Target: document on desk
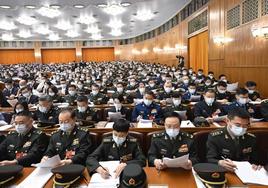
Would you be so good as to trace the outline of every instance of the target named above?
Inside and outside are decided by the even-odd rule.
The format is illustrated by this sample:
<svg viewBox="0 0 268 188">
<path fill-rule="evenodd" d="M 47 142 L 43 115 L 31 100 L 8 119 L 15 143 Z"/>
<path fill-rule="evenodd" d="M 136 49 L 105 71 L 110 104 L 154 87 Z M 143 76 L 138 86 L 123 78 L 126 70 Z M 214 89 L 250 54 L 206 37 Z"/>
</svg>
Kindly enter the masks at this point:
<svg viewBox="0 0 268 188">
<path fill-rule="evenodd" d="M 60 159 L 59 155 L 56 155 L 50 158 L 44 162 L 36 164 L 31 165 L 35 167 L 46 168 L 53 168 L 60 164 L 61 159 Z"/>
<path fill-rule="evenodd" d="M 140 120 L 137 125 L 138 128 L 152 128 L 153 120 L 149 120 L 141 119 Z"/>
<path fill-rule="evenodd" d="M 196 184 L 197 188 L 206 188 L 206 187 L 200 179 L 198 175 L 192 167 L 192 171 Z"/>
<path fill-rule="evenodd" d="M 114 172 L 119 164 L 121 162 L 117 161 L 106 161 L 102 162 L 99 162 L 101 166 L 108 169 L 111 176 L 107 179 L 103 179 L 99 173 L 96 173 L 91 177 L 90 182 L 88 186 L 88 188 L 108 188 L 106 187 L 113 188 L 117 188 L 117 187 L 119 184 L 119 178 L 115 178 L 115 174 Z"/>
<path fill-rule="evenodd" d="M 17 188 L 43 188 L 47 182 L 53 175 L 52 171 L 51 173 L 51 168 L 36 168 L 30 175 L 17 186 Z"/>
<path fill-rule="evenodd" d="M 105 128 L 113 128 L 114 122 L 108 122 L 105 126 Z"/>
<path fill-rule="evenodd" d="M 13 127 L 13 125 L 1 125 L 1 122 L 0 124 L 0 131 L 4 131 L 9 129 Z"/>
<path fill-rule="evenodd" d="M 181 121 L 181 123 L 180 127 L 183 128 L 195 127 L 193 124 L 190 120 L 185 120 L 187 121 Z"/>
<path fill-rule="evenodd" d="M 236 175 L 238 176 L 241 181 L 245 184 L 253 184 L 264 185 L 268 186 L 268 172 L 263 168 L 259 170 L 255 171 L 252 169 L 252 165 L 248 162 L 247 161 L 243 162 L 240 162 L 234 161 L 234 163 L 237 167 L 237 170 L 235 170 Z"/>
<path fill-rule="evenodd" d="M 164 157 L 166 158 L 163 158 L 163 162 L 167 167 L 172 168 L 184 167 L 188 164 L 189 154 L 173 159 L 169 158 Z"/>
<path fill-rule="evenodd" d="M 226 115 L 224 116 L 215 116 L 213 117 L 213 121 L 217 122 L 221 122 L 226 120 L 227 116 Z"/>
<path fill-rule="evenodd" d="M 9 124 L 5 121 L 3 120 L 2 120 L 0 120 L 0 126 L 5 126 Z"/>
<path fill-rule="evenodd" d="M 122 116 L 121 112 L 108 112 L 108 114 L 109 118 L 114 120 L 122 118 Z"/>
<path fill-rule="evenodd" d="M 6 101 L 13 107 L 17 104 L 18 100 L 16 99 L 10 99 Z"/>
</svg>

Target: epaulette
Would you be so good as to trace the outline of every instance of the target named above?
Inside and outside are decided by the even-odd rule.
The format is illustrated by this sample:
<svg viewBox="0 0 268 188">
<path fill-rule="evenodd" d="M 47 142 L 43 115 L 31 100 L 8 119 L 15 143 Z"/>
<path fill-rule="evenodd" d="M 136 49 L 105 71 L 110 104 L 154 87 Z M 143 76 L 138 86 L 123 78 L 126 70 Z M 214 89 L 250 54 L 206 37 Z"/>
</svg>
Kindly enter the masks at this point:
<svg viewBox="0 0 268 188">
<path fill-rule="evenodd" d="M 87 132 L 89 130 L 87 128 L 83 127 L 78 127 L 79 130 Z"/>
<path fill-rule="evenodd" d="M 60 130 L 61 129 L 51 132 L 51 135 L 58 133 Z"/>
<path fill-rule="evenodd" d="M 159 132 L 161 133 L 157 133 L 153 134 L 153 136 L 154 138 L 159 137 L 161 137 L 165 135 L 165 133 L 163 132 Z"/>
<path fill-rule="evenodd" d="M 255 135 L 251 133 L 247 133 L 247 135 L 255 138 L 256 136 Z"/>
<path fill-rule="evenodd" d="M 108 143 L 113 142 L 112 138 L 104 138 L 103 141 L 103 143 Z"/>
<path fill-rule="evenodd" d="M 40 130 L 34 130 L 33 133 L 37 134 L 41 134 L 44 133 Z"/>
<path fill-rule="evenodd" d="M 193 135 L 188 133 L 182 132 L 182 135 L 188 137 L 189 138 L 193 138 Z"/>
<path fill-rule="evenodd" d="M 217 130 L 210 133 L 211 136 L 215 136 L 220 135 L 224 133 L 223 130 Z"/>
<path fill-rule="evenodd" d="M 17 132 L 13 130 L 11 131 L 10 132 L 9 130 L 8 135 L 13 134 L 15 134 Z"/>
<path fill-rule="evenodd" d="M 128 140 L 131 142 L 137 142 L 137 139 L 135 138 L 129 138 Z"/>
</svg>

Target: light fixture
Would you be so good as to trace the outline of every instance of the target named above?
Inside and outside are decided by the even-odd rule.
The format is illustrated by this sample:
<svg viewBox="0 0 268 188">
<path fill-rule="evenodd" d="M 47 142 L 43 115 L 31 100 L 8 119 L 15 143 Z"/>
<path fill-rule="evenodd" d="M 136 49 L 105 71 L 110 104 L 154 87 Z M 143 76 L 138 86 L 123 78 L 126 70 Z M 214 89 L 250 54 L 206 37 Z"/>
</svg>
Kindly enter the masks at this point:
<svg viewBox="0 0 268 188">
<path fill-rule="evenodd" d="M 28 9 L 35 9 L 37 7 L 33 5 L 25 5 L 24 7 Z"/>
<path fill-rule="evenodd" d="M 0 8 L 5 9 L 10 9 L 12 7 L 8 5 L 0 5 Z"/>
<path fill-rule="evenodd" d="M 10 41 L 14 40 L 14 38 L 12 33 L 6 33 L 2 34 L 2 40 L 5 41 Z"/>
<path fill-rule="evenodd" d="M 36 26 L 34 29 L 34 33 L 35 32 L 39 34 L 46 35 L 52 32 L 47 25 L 38 25 L 40 26 Z"/>
<path fill-rule="evenodd" d="M 93 33 L 91 37 L 93 40 L 99 40 L 103 38 L 103 36 L 99 33 Z"/>
<path fill-rule="evenodd" d="M 1 20 L 3 21 L 0 21 L 0 29 L 7 30 L 13 30 L 17 28 L 17 26 L 13 23 L 15 22 L 5 20 Z"/>
<path fill-rule="evenodd" d="M 72 26 L 70 22 L 65 20 L 59 20 L 57 24 L 56 23 L 55 27 L 61 30 L 68 30 L 72 28 Z"/>
<path fill-rule="evenodd" d="M 98 33 L 101 31 L 98 27 L 97 25 L 92 25 L 88 26 L 88 28 L 84 30 L 86 32 L 91 34 Z"/>
<path fill-rule="evenodd" d="M 138 10 L 136 16 L 135 14 L 136 19 L 143 21 L 146 21 L 152 19 L 155 15 L 151 10 L 141 9 L 142 10 Z"/>
<path fill-rule="evenodd" d="M 18 34 L 17 35 L 22 38 L 28 38 L 32 37 L 32 32 L 31 34 L 30 30 L 20 30 Z"/>
<path fill-rule="evenodd" d="M 183 45 L 177 44 L 175 46 L 176 49 L 181 50 L 186 50 L 187 48 L 188 47 Z"/>
<path fill-rule="evenodd" d="M 97 7 L 101 8 L 105 8 L 109 5 L 102 3 L 100 4 L 98 4 Z"/>
<path fill-rule="evenodd" d="M 80 34 L 75 30 L 68 30 L 65 35 L 71 38 L 74 38 L 79 36 Z"/>
<path fill-rule="evenodd" d="M 59 17 L 57 16 L 61 15 L 61 13 L 58 9 L 50 7 L 42 7 L 36 11 L 41 15 L 47 17 L 52 18 Z"/>
<path fill-rule="evenodd" d="M 62 6 L 55 4 L 50 5 L 51 8 L 56 9 L 60 9 L 61 7 Z"/>
<path fill-rule="evenodd" d="M 116 18 L 112 18 L 107 25 L 108 26 L 114 29 L 118 29 L 124 26 L 124 24 L 121 20 Z"/>
<path fill-rule="evenodd" d="M 142 51 L 143 54 L 145 54 L 149 52 L 150 51 L 146 48 L 143 48 Z"/>
<path fill-rule="evenodd" d="M 114 54 L 116 55 L 120 55 L 121 53 L 121 51 L 119 50 L 115 50 Z"/>
<path fill-rule="evenodd" d="M 123 2 L 119 4 L 122 5 L 120 6 L 127 7 L 131 5 L 131 3 L 129 2 Z"/>
<path fill-rule="evenodd" d="M 112 4 L 104 5 L 106 4 L 102 4 L 96 5 L 100 8 L 102 8 L 105 13 L 112 15 L 115 15 L 113 16 L 121 14 L 125 11 L 125 6 L 124 8 L 121 4 L 111 3 Z"/>
<path fill-rule="evenodd" d="M 112 36 L 119 36 L 123 34 L 120 28 L 116 28 L 116 29 L 113 28 L 110 33 Z"/>
<path fill-rule="evenodd" d="M 268 27 L 261 27 L 263 28 L 258 28 L 252 29 L 251 33 L 252 32 L 253 37 L 258 38 L 264 38 L 268 39 Z"/>
<path fill-rule="evenodd" d="M 219 45 L 223 45 L 228 43 L 234 40 L 231 38 L 220 36 L 216 37 L 214 37 L 213 40 L 215 44 Z"/>
<path fill-rule="evenodd" d="M 82 9 L 86 7 L 85 6 L 81 4 L 77 4 L 73 5 L 73 6 L 78 9 Z"/>
<path fill-rule="evenodd" d="M 33 25 L 37 23 L 38 22 L 36 18 L 30 16 L 24 15 L 22 15 L 18 17 L 17 20 L 19 23 L 26 25 Z"/>
<path fill-rule="evenodd" d="M 82 15 L 78 18 L 78 22 L 83 24 L 87 24 L 87 25 L 95 23 L 97 21 L 96 17 L 95 19 L 92 15 Z"/>
<path fill-rule="evenodd" d="M 132 54 L 137 55 L 141 54 L 142 53 L 138 50 L 134 49 L 132 50 Z"/>
<path fill-rule="evenodd" d="M 160 48 L 154 47 L 153 50 L 153 52 L 158 53 L 162 52 L 162 49 Z"/>
<path fill-rule="evenodd" d="M 57 33 L 51 33 L 48 37 L 48 39 L 52 41 L 56 41 L 60 39 L 59 34 Z"/>
</svg>

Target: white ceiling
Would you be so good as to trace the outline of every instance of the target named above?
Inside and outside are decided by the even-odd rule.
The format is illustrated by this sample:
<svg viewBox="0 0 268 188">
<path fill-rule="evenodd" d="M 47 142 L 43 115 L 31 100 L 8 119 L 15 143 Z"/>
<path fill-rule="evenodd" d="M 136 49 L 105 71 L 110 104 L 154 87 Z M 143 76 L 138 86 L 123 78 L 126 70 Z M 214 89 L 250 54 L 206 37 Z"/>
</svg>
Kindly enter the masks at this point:
<svg viewBox="0 0 268 188">
<path fill-rule="evenodd" d="M 131 3 L 131 5 L 125 8 L 125 12 L 115 17 L 121 19 L 125 25 L 122 28 L 123 35 L 119 36 L 114 36 L 110 35 L 111 29 L 108 25 L 110 18 L 114 17 L 106 13 L 100 8 L 97 5 L 101 3 L 109 3 L 113 0 L 0 0 L 0 5 L 8 5 L 12 8 L 8 9 L 0 8 L 0 21 L 5 20 L 9 22 L 15 21 L 14 22 L 18 29 L 7 31 L 0 29 L 0 40 L 2 40 L 1 35 L 7 33 L 12 33 L 15 39 L 13 40 L 25 40 L 29 41 L 34 40 L 47 40 L 48 35 L 43 35 L 35 33 L 33 29 L 34 25 L 27 26 L 19 23 L 16 19 L 21 15 L 25 15 L 34 16 L 38 21 L 37 25 L 44 24 L 48 24 L 50 29 L 54 32 L 58 33 L 61 38 L 60 40 L 91 40 L 91 34 L 87 33 L 84 31 L 88 26 L 84 24 L 77 24 L 79 15 L 93 15 L 97 20 L 97 24 L 101 31 L 102 38 L 103 40 L 110 39 L 120 39 L 131 38 L 152 30 L 160 26 L 171 18 L 188 3 L 191 1 L 189 0 L 117 0 L 112 2 L 118 3 L 127 2 Z M 80 36 L 73 38 L 68 37 L 64 34 L 67 32 L 53 27 L 57 24 L 58 20 L 68 20 L 73 26 L 77 27 L 80 34 Z M 61 6 L 60 11 L 61 15 L 55 18 L 44 17 L 37 13 L 37 10 L 43 6 L 52 4 L 56 4 Z M 146 21 L 141 21 L 135 18 L 135 14 L 142 9 L 150 10 L 155 13 L 153 19 Z M 30 30 L 33 36 L 25 39 L 18 36 L 19 31 L 24 29 Z M 81 4 L 86 6 L 82 9 L 78 9 L 73 6 L 76 4 Z M 37 9 L 29 9 L 25 8 L 25 5 L 35 5 Z"/>
</svg>

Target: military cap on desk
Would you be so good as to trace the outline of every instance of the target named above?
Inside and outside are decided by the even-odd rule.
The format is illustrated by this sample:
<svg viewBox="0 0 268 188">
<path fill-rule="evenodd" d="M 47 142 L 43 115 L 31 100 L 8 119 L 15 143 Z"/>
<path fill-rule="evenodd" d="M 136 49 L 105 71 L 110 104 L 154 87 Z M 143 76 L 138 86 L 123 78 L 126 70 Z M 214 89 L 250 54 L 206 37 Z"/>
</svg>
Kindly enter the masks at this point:
<svg viewBox="0 0 268 188">
<path fill-rule="evenodd" d="M 0 187 L 4 184 L 10 181 L 16 177 L 23 169 L 23 166 L 17 165 L 9 165 L 7 166 L 0 166 Z"/>
<path fill-rule="evenodd" d="M 216 164 L 206 163 L 201 163 L 194 165 L 194 167 L 193 167 L 198 176 L 198 177 L 203 183 L 206 187 L 211 188 L 209 187 L 221 188 L 225 187 L 225 185 L 227 181 L 225 177 L 225 174 L 226 170 L 222 167 Z"/>
<path fill-rule="evenodd" d="M 45 128 L 50 128 L 54 126 L 56 124 L 54 122 L 50 122 L 38 121 L 37 123 L 37 127 L 40 128 L 44 129 Z"/>
<path fill-rule="evenodd" d="M 69 164 L 71 165 L 66 165 L 54 168 L 50 171 L 54 174 L 53 183 L 54 181 L 54 187 L 60 186 L 61 187 L 67 188 L 71 186 L 70 185 L 74 183 L 83 176 L 83 174 L 82 176 L 85 167 L 81 165 L 73 164 Z"/>
<path fill-rule="evenodd" d="M 194 125 L 197 127 L 209 127 L 209 122 L 203 117 L 196 117 L 194 120 Z"/>
<path fill-rule="evenodd" d="M 130 164 L 126 166 L 122 173 L 120 177 L 120 188 L 142 188 L 146 187 L 147 183 L 146 176 L 146 174 L 141 166 L 137 164 Z"/>
<path fill-rule="evenodd" d="M 268 164 L 264 166 L 264 168 L 268 173 Z"/>
<path fill-rule="evenodd" d="M 95 123 L 95 121 L 87 120 L 77 120 L 79 124 L 79 126 L 87 128 L 94 128 L 95 126 L 96 121 Z"/>
</svg>

